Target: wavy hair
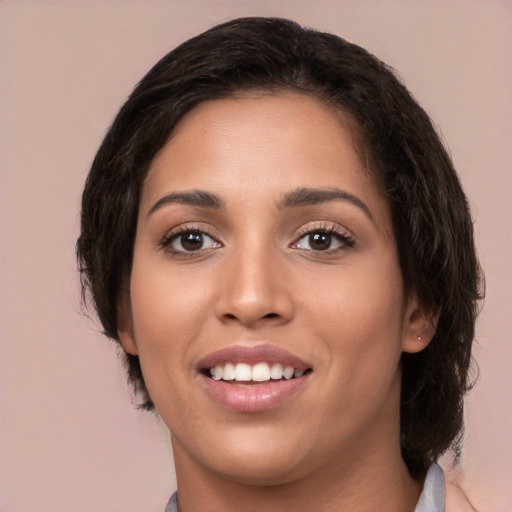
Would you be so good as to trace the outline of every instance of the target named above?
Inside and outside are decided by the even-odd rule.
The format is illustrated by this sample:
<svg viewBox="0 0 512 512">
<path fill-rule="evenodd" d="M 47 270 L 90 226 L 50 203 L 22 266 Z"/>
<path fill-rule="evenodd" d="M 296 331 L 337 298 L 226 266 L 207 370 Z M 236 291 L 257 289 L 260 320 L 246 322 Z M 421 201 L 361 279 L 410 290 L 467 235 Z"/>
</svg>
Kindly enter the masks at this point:
<svg viewBox="0 0 512 512">
<path fill-rule="evenodd" d="M 478 301 L 482 294 L 482 278 L 474 246 L 472 220 L 467 201 L 450 157 L 428 116 L 411 95 L 392 69 L 362 48 L 331 34 L 304 28 L 289 20 L 270 18 L 241 18 L 219 25 L 187 41 L 163 57 L 138 84 L 116 117 L 95 157 L 83 191 L 80 235 L 76 247 L 84 299 L 90 297 L 107 336 L 117 341 L 117 307 L 129 284 L 141 189 L 152 160 L 168 139 L 177 122 L 195 106 L 204 101 L 229 97 L 247 91 L 295 91 L 315 97 L 349 116 L 361 158 L 391 206 L 394 229 L 406 291 L 414 290 L 425 311 L 438 321 L 434 337 L 422 352 L 402 355 L 401 438 L 402 455 L 412 474 L 420 474 L 447 449 L 459 451 L 463 426 L 463 397 L 470 385 L 469 373 Z M 152 409 L 153 405 L 145 385 L 138 357 L 123 353 L 129 380 L 141 400 L 141 408 Z"/>
</svg>

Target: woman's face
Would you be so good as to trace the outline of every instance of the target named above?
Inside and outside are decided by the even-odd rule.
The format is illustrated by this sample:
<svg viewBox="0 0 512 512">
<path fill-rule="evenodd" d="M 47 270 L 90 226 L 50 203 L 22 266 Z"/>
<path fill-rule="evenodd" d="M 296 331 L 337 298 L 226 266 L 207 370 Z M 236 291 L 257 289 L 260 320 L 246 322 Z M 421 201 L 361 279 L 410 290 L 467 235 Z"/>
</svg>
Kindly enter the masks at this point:
<svg viewBox="0 0 512 512">
<path fill-rule="evenodd" d="M 139 355 L 147 387 L 160 415 L 170 429 L 177 468 L 194 468 L 242 482 L 261 483 L 286 482 L 337 463 L 347 468 L 347 461 L 365 461 L 399 450 L 399 361 L 402 350 L 415 350 L 419 314 L 413 298 L 405 298 L 388 204 L 361 163 L 342 115 L 311 97 L 289 93 L 277 95 L 259 95 L 205 102 L 186 115 L 154 160 L 142 192 L 130 286 L 130 301 L 118 329 L 125 350 Z"/>
</svg>

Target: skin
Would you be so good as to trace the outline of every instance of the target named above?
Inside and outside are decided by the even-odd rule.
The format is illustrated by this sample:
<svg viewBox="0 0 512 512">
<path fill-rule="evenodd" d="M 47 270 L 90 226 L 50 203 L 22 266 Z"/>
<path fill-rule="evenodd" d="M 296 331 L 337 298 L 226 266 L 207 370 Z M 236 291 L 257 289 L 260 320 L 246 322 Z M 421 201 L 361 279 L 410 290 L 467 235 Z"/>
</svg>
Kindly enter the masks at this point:
<svg viewBox="0 0 512 512">
<path fill-rule="evenodd" d="M 413 292 L 405 296 L 388 204 L 358 157 L 346 117 L 314 98 L 291 93 L 272 95 L 264 93 L 202 103 L 182 119 L 167 144 L 154 159 L 142 192 L 129 296 L 120 307 L 119 335 L 125 351 L 139 355 L 147 387 L 161 417 L 170 429 L 178 483 L 180 512 L 276 510 L 359 511 L 413 511 L 422 485 L 411 478 L 400 456 L 399 433 L 400 358 L 402 351 L 414 352 L 423 349 L 428 339 L 428 323 Z M 197 363 L 210 353 L 235 345 L 256 346 L 263 343 L 277 346 L 308 362 L 312 369 L 300 391 L 274 409 L 253 413 L 235 411 L 220 405 L 207 391 Z M 346 191 L 358 200 L 335 199 L 312 204 L 282 206 L 284 196 L 300 188 Z M 223 203 L 222 209 L 160 200 L 169 194 L 189 192 L 198 189 L 216 195 Z M 184 251 L 177 229 L 205 231 L 202 248 Z M 306 233 L 324 233 L 333 229 L 331 247 L 320 251 Z"/>
<path fill-rule="evenodd" d="M 473 506 L 468 499 L 464 491 L 460 488 L 458 484 L 454 482 L 446 481 L 446 512 L 478 512 Z"/>
</svg>

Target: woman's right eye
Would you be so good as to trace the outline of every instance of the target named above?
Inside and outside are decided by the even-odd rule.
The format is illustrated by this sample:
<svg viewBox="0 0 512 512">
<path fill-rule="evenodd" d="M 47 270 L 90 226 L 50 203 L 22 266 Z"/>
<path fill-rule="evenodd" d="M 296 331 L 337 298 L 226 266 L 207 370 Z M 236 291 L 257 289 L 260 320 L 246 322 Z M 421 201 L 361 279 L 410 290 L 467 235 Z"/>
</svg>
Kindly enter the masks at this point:
<svg viewBox="0 0 512 512">
<path fill-rule="evenodd" d="M 172 253 L 189 253 L 198 252 L 221 247 L 220 243 L 212 237 L 204 232 L 199 230 L 185 230 L 166 236 L 162 244 L 165 250 Z"/>
</svg>

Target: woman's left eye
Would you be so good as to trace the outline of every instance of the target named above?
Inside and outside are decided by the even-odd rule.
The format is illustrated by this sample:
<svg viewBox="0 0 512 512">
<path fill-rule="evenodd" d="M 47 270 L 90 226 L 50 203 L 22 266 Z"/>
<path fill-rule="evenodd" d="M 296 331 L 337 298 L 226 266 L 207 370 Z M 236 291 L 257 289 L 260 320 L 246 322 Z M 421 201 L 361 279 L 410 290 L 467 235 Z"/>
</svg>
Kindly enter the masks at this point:
<svg viewBox="0 0 512 512">
<path fill-rule="evenodd" d="M 192 253 L 221 247 L 221 243 L 216 240 L 204 232 L 197 230 L 186 230 L 173 234 L 169 235 L 164 241 L 162 245 L 168 252 L 175 253 Z"/>
<path fill-rule="evenodd" d="M 351 247 L 354 245 L 354 241 L 349 235 L 338 233 L 333 230 L 317 229 L 309 232 L 300 237 L 292 246 L 294 248 L 311 251 L 334 251 L 337 249 L 344 247 Z"/>
</svg>

